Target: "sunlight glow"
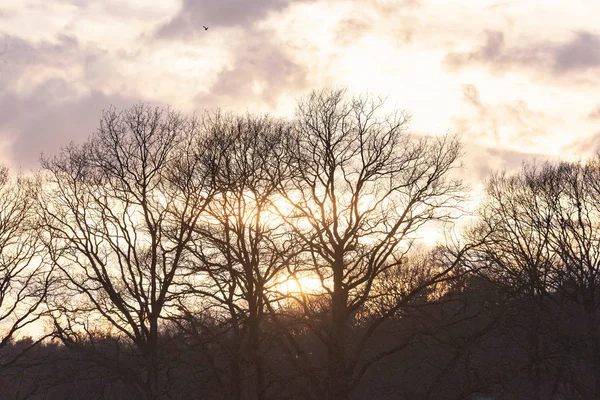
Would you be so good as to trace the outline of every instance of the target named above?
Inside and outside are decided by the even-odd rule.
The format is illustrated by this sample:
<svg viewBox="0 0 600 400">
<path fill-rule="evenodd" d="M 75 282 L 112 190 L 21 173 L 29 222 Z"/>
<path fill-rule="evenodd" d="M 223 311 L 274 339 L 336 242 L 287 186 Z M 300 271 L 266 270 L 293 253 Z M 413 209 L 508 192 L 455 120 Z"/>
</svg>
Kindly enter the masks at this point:
<svg viewBox="0 0 600 400">
<path fill-rule="evenodd" d="M 322 294 L 325 290 L 323 284 L 319 278 L 312 276 L 294 277 L 290 276 L 276 285 L 275 290 L 287 295 L 301 294 L 308 295 L 313 295 Z"/>
</svg>

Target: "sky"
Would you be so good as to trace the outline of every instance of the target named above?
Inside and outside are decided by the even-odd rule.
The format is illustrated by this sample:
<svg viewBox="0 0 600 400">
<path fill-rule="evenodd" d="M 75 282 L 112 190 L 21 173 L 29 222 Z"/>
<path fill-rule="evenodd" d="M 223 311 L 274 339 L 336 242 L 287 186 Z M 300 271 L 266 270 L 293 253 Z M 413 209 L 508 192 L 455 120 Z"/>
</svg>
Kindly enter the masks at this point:
<svg viewBox="0 0 600 400">
<path fill-rule="evenodd" d="M 388 96 L 388 106 L 405 110 L 412 116 L 410 130 L 417 134 L 443 134 L 448 132 L 460 135 L 465 146 L 463 174 L 467 182 L 480 182 L 493 171 L 518 169 L 524 160 L 577 159 L 593 155 L 600 146 L 600 30 L 597 23 L 600 3 L 587 0 L 523 1 L 453 0 L 159 0 L 0 0 L 0 161 L 20 170 L 37 168 L 40 154 L 51 155 L 72 141 L 82 142 L 97 128 L 102 110 L 112 106 L 123 109 L 141 101 L 190 113 L 219 108 L 243 112 L 268 112 L 278 116 L 292 116 L 296 100 L 314 89 L 342 86 L 355 93 L 369 92 Z"/>
</svg>

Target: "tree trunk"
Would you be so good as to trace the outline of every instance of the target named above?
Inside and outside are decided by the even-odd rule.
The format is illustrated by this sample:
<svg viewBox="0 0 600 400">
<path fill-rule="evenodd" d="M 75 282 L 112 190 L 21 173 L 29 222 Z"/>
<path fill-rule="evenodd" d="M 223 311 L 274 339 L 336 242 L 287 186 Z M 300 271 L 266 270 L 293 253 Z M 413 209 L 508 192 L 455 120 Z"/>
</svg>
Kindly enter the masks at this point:
<svg viewBox="0 0 600 400">
<path fill-rule="evenodd" d="M 328 348 L 328 380 L 327 385 L 328 389 L 327 400 L 347 400 L 349 397 L 350 380 L 346 369 L 346 358 L 345 327 L 347 312 L 347 300 L 348 294 L 342 285 L 343 273 L 343 264 L 340 262 L 334 269 L 334 290 L 332 295 L 331 326 Z"/>
<path fill-rule="evenodd" d="M 260 289 L 256 289 L 256 293 L 249 292 L 249 344 L 249 348 L 248 355 L 250 359 L 250 363 L 254 371 L 254 388 L 255 399 L 260 400 L 265 400 L 265 381 L 263 363 L 260 347 L 260 302 L 257 298 L 260 294 Z"/>
<path fill-rule="evenodd" d="M 542 314 L 541 303 L 542 299 L 534 293 L 532 297 L 534 310 L 533 308 L 532 323 L 530 329 L 531 366 L 532 370 L 534 390 L 534 400 L 542 400 L 542 377 L 541 370 L 542 356 L 539 339 L 540 337 L 540 327 L 541 323 L 540 319 Z"/>
<path fill-rule="evenodd" d="M 146 379 L 146 397 L 150 400 L 154 400 L 158 398 L 158 370 L 157 361 L 158 335 L 158 322 L 156 317 L 150 315 L 150 331 L 145 350 L 145 357 L 147 374 Z"/>
</svg>

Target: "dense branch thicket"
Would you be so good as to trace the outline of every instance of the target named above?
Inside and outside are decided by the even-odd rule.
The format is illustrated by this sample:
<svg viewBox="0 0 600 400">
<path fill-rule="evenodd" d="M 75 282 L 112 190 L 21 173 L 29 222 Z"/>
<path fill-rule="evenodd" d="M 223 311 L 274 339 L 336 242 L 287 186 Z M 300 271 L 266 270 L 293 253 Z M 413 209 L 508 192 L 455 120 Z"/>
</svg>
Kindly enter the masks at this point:
<svg viewBox="0 0 600 400">
<path fill-rule="evenodd" d="M 450 222 L 459 217 L 466 190 L 452 171 L 459 166 L 461 144 L 451 135 L 425 137 L 408 133 L 406 114 L 384 112 L 384 100 L 370 96 L 351 97 L 343 90 L 321 90 L 300 101 L 292 120 L 217 111 L 191 117 L 141 104 L 123 111 L 105 110 L 98 129 L 84 144 L 71 144 L 54 157 L 42 159 L 42 171 L 33 178 L 10 180 L 6 168 L 0 171 L 0 397 L 19 399 L 420 399 L 594 399 L 600 397 L 600 293 L 600 157 L 580 163 L 528 164 L 515 174 L 497 173 L 490 178 L 475 219 L 460 241 L 429 248 L 417 241 L 425 225 Z"/>
<path fill-rule="evenodd" d="M 525 165 L 520 174 L 509 176 L 497 174 L 488 181 L 487 194 L 475 235 L 486 234 L 487 240 L 475 257 L 483 275 L 520 303 L 520 309 L 512 323 L 522 329 L 528 339 L 523 344 L 528 360 L 524 367 L 531 375 L 529 390 L 533 398 L 596 398 L 600 395 L 599 367 L 600 353 L 598 314 L 600 303 L 598 295 L 600 259 L 600 164 L 597 158 L 584 163 L 567 163 L 535 165 Z"/>
</svg>

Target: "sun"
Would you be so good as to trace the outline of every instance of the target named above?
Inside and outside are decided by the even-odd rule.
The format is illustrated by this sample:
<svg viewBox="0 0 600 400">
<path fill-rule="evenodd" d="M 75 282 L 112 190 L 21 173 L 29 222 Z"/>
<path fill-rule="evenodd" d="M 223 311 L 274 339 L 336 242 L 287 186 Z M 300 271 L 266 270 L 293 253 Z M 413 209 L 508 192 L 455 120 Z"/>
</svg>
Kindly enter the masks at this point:
<svg viewBox="0 0 600 400">
<path fill-rule="evenodd" d="M 322 281 L 318 277 L 305 275 L 303 276 L 289 276 L 281 281 L 275 286 L 277 291 L 289 295 L 315 295 L 322 294 L 326 290 Z"/>
</svg>

